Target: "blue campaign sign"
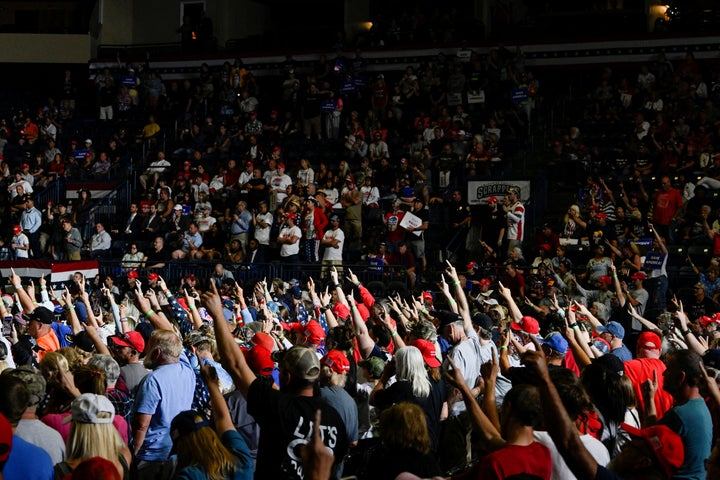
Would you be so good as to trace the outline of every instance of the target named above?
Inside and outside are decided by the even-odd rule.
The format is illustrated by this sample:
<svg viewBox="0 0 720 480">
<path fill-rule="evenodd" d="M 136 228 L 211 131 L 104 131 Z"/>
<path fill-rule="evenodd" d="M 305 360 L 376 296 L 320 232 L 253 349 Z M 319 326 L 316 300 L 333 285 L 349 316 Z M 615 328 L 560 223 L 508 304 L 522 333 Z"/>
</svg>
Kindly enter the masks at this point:
<svg viewBox="0 0 720 480">
<path fill-rule="evenodd" d="M 651 247 L 652 245 L 653 239 L 648 237 L 649 238 L 639 238 L 633 241 L 638 247 Z"/>
<path fill-rule="evenodd" d="M 528 92 L 526 87 L 524 88 L 515 88 L 511 90 L 511 100 L 515 103 L 522 103 L 528 100 Z"/>
<path fill-rule="evenodd" d="M 644 268 L 648 269 L 657 270 L 661 268 L 665 258 L 665 254 L 651 251 L 646 254 L 644 265 Z"/>
</svg>

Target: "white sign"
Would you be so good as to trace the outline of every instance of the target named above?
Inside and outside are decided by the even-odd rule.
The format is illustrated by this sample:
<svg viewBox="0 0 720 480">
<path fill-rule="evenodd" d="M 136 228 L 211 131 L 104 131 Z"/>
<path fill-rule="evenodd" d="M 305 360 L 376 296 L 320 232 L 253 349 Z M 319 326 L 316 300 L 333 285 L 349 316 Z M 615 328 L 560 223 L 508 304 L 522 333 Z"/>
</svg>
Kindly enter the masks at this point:
<svg viewBox="0 0 720 480">
<path fill-rule="evenodd" d="M 422 225 L 423 221 L 419 217 L 415 215 L 410 212 L 406 212 L 402 220 L 399 225 L 407 230 L 409 228 L 416 228 Z M 422 229 L 418 231 L 412 231 L 413 234 L 419 237 L 422 233 Z"/>
<path fill-rule="evenodd" d="M 502 204 L 505 194 L 511 186 L 520 189 L 520 201 L 525 202 L 531 197 L 531 182 L 528 180 L 508 180 L 506 181 L 468 181 L 468 194 L 467 196 L 469 205 L 478 205 L 487 203 L 488 197 L 495 196 Z"/>
</svg>

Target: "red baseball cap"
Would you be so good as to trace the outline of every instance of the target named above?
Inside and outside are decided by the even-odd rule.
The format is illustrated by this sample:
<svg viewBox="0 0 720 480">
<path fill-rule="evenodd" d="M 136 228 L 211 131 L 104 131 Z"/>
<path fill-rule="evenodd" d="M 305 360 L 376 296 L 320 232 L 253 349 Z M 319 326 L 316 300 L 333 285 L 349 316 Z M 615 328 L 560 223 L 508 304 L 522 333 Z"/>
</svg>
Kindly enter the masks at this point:
<svg viewBox="0 0 720 480">
<path fill-rule="evenodd" d="M 278 169 L 285 169 L 285 167 L 286 167 L 284 163 L 279 163 L 277 166 Z"/>
<path fill-rule="evenodd" d="M 251 341 L 254 345 L 258 345 L 263 347 L 267 349 L 267 350 L 271 352 L 275 346 L 275 342 L 271 336 L 263 332 L 257 332 L 251 339 Z"/>
<path fill-rule="evenodd" d="M 275 364 L 272 359 L 270 350 L 259 344 L 250 349 L 243 351 L 247 364 L 253 372 L 259 375 L 267 376 L 271 374 L 275 366 Z"/>
<path fill-rule="evenodd" d="M 22 227 L 19 225 L 15 225 L 13 228 L 13 232 L 14 234 L 18 234 L 22 232 Z"/>
<path fill-rule="evenodd" d="M 423 291 L 422 294 L 422 300 L 423 302 L 432 303 L 433 301 L 433 296 L 431 292 L 429 291 Z"/>
<path fill-rule="evenodd" d="M 330 369 L 339 374 L 347 373 L 350 369 L 350 363 L 347 357 L 343 353 L 338 350 L 330 350 L 320 361 L 321 365 L 329 367 Z"/>
<path fill-rule="evenodd" d="M 493 196 L 492 196 L 487 199 L 488 204 L 489 203 L 498 203 L 499 201 L 497 197 Z"/>
<path fill-rule="evenodd" d="M 655 455 L 657 461 L 663 467 L 668 478 L 672 478 L 676 470 L 683 464 L 685 457 L 684 445 L 681 437 L 667 426 L 663 425 L 658 425 L 642 429 L 638 429 L 623 422 L 620 426 L 630 435 L 645 440 Z"/>
<path fill-rule="evenodd" d="M 629 278 L 634 279 L 639 279 L 643 280 L 647 279 L 647 275 L 644 272 L 638 271 Z"/>
<path fill-rule="evenodd" d="M 410 343 L 410 345 L 416 347 L 421 353 L 425 362 L 428 366 L 432 368 L 436 368 L 440 367 L 441 363 L 436 356 L 436 351 L 435 344 L 427 340 L 422 339 L 418 339 Z"/>
<path fill-rule="evenodd" d="M 612 283 L 612 279 L 608 276 L 606 275 L 599 278 L 598 278 L 597 282 L 600 283 L 608 283 L 608 284 Z"/>
<path fill-rule="evenodd" d="M 662 344 L 659 336 L 653 332 L 647 331 L 641 333 L 638 338 L 637 347 L 640 348 L 644 348 L 650 350 L 657 350 L 661 349 Z"/>
<path fill-rule="evenodd" d="M 116 345 L 122 347 L 128 347 L 133 349 L 140 353 L 144 351 L 145 347 L 145 340 L 139 332 L 132 330 L 122 335 L 112 336 L 111 335 L 110 340 Z"/>
<path fill-rule="evenodd" d="M 489 286 L 492 284 L 491 280 L 487 278 L 484 278 L 479 281 L 479 285 L 482 287 L 485 286 Z"/>
<path fill-rule="evenodd" d="M 307 344 L 320 345 L 324 341 L 326 334 L 321 325 L 315 320 L 310 320 L 305 325 L 298 323 L 293 324 L 291 328 L 293 332 L 298 332 L 303 333 Z"/>
<path fill-rule="evenodd" d="M 596 216 L 598 218 L 607 219 L 607 215 L 603 212 L 599 212 Z"/>
<path fill-rule="evenodd" d="M 127 274 L 127 278 L 131 279 L 135 279 L 139 278 L 139 275 L 137 271 L 135 270 L 130 270 Z"/>
<path fill-rule="evenodd" d="M 151 281 L 158 280 L 159 276 L 157 273 L 150 273 L 149 275 L 148 273 L 147 279 Z"/>
<path fill-rule="evenodd" d="M 522 331 L 529 334 L 535 335 L 539 333 L 539 322 L 534 318 L 530 316 L 523 316 L 520 322 L 512 322 L 510 327 L 514 330 L 518 331 Z"/>
</svg>

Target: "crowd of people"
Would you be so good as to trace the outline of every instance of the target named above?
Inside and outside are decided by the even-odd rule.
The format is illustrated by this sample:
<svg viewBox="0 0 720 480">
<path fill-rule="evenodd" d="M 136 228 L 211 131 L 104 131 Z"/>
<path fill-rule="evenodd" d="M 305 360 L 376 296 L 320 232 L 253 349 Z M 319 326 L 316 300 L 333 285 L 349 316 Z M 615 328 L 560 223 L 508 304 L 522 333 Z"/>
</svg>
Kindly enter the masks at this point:
<svg viewBox="0 0 720 480">
<path fill-rule="evenodd" d="M 202 478 L 431 478 L 509 478 L 519 475 L 535 478 L 713 478 L 717 473 L 716 418 L 720 404 L 717 314 L 699 316 L 696 308 L 675 298 L 664 318 L 650 321 L 637 312 L 642 296 L 623 289 L 618 268 L 611 264 L 613 290 L 586 291 L 595 303 L 567 299 L 550 284 L 538 305 L 514 292 L 511 271 L 503 281 L 481 280 L 477 293 L 465 288 L 471 272 L 460 272 L 448 261 L 436 292 L 425 291 L 419 296 L 375 298 L 350 269 L 330 268 L 328 281 L 288 284 L 278 278 L 243 286 L 234 281 L 185 277 L 179 285 L 168 285 L 161 276 L 129 274 L 126 281 L 114 283 L 112 277 L 88 279 L 78 272 L 56 290 L 43 278 L 22 278 L 13 271 L 0 306 L 2 320 L 0 391 L 6 478 L 114 478 L 137 479 Z M 609 314 L 599 307 L 604 297 L 612 299 Z"/>
</svg>

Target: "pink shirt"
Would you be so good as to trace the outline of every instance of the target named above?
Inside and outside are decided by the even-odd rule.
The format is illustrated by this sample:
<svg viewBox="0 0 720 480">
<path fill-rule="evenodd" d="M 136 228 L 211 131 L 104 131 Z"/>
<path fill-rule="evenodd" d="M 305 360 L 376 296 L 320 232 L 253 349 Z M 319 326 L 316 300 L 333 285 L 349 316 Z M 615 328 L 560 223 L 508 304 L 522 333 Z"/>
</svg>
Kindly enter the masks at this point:
<svg viewBox="0 0 720 480">
<path fill-rule="evenodd" d="M 70 411 L 65 413 L 53 414 L 48 414 L 42 417 L 41 421 L 60 433 L 64 441 L 67 442 L 69 435 L 72 422 L 63 423 L 63 420 L 71 415 Z M 119 432 L 121 437 L 126 445 L 128 444 L 128 425 L 125 419 L 121 416 L 115 415 L 113 419 L 113 424 Z"/>
</svg>

